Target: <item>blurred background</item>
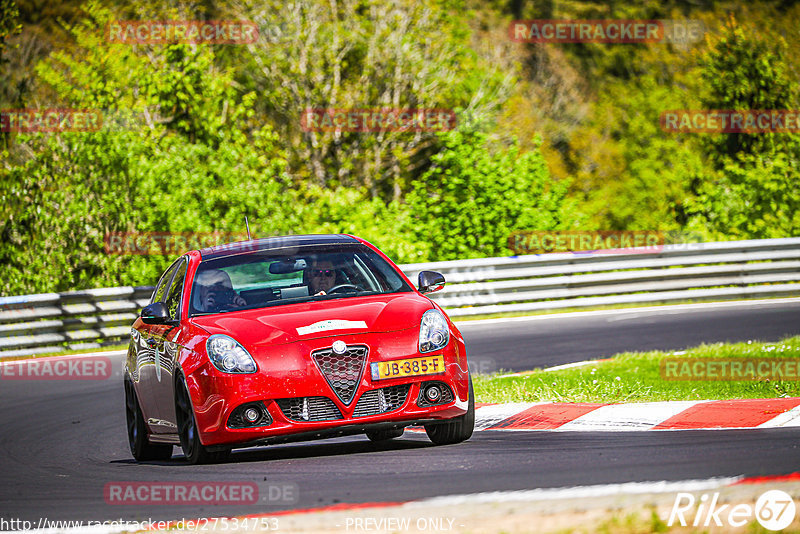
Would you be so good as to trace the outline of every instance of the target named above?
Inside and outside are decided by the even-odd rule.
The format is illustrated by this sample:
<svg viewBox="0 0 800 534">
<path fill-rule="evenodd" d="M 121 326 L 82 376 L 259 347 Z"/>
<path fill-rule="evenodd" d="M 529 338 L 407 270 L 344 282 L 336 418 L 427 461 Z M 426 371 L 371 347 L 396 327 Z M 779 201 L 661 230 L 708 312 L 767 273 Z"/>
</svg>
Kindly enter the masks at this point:
<svg viewBox="0 0 800 534">
<path fill-rule="evenodd" d="M 399 263 L 511 255 L 506 242 L 512 232 L 526 230 L 658 230 L 674 239 L 737 240 L 796 236 L 800 227 L 800 136 L 796 133 L 715 134 L 667 132 L 658 121 L 665 110 L 798 110 L 800 47 L 800 5 L 793 2 L 646 1 L 642 2 L 425 0 L 167 1 L 0 0 L 0 110 L 43 109 L 90 109 L 137 118 L 89 132 L 0 132 L 0 296 L 124 285 L 152 285 L 173 256 L 107 254 L 107 235 L 123 232 L 209 233 L 243 234 L 245 214 L 255 236 L 337 232 L 353 233 L 369 240 Z M 704 29 L 699 38 L 648 43 L 521 43 L 509 38 L 510 22 L 529 19 L 628 19 L 694 21 Z M 115 42 L 108 38 L 108 24 L 120 20 L 245 20 L 260 28 L 255 43 L 219 44 Z M 368 109 L 447 109 L 459 118 L 451 131 L 308 131 L 300 122 L 307 108 Z"/>
</svg>

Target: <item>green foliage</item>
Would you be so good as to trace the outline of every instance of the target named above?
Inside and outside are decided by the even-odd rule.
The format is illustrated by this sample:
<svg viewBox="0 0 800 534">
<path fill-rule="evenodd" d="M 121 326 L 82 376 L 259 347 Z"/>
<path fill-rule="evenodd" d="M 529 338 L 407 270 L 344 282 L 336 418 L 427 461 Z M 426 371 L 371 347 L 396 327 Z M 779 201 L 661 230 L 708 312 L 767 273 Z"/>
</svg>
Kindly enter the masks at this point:
<svg viewBox="0 0 800 534">
<path fill-rule="evenodd" d="M 319 0 L 293 2 L 271 1 L 244 2 L 231 12 L 231 17 L 256 20 L 263 31 L 259 42 L 247 47 L 247 61 L 243 66 L 240 55 L 228 59 L 239 64 L 241 84 L 258 91 L 258 109 L 273 121 L 287 148 L 291 174 L 304 182 L 331 189 L 342 187 L 363 189 L 369 196 L 398 201 L 429 162 L 431 154 L 438 149 L 434 132 L 384 131 L 379 133 L 302 131 L 300 118 L 305 108 L 340 109 L 442 109 L 468 108 L 480 111 L 498 106 L 511 80 L 472 49 L 467 21 L 456 2 L 393 0 L 344 1 L 333 4 Z"/>
<path fill-rule="evenodd" d="M 322 0 L 169 3 L 165 0 L 106 0 L 47 2 L 0 0 L 0 108 L 67 107 L 103 110 L 107 123 L 99 133 L 0 135 L 0 294 L 151 283 L 172 257 L 108 255 L 102 240 L 109 232 L 241 232 L 246 214 L 256 236 L 292 233 L 348 232 L 367 238 L 401 263 L 510 254 L 505 241 L 513 230 L 583 229 L 660 230 L 680 235 L 692 231 L 714 239 L 781 237 L 798 234 L 800 140 L 796 134 L 678 134 L 661 130 L 658 116 L 669 109 L 797 109 L 800 86 L 800 5 L 765 3 L 723 5 L 649 0 L 634 5 L 591 0 L 537 3 L 463 0 L 344 0 L 331 4 Z M 689 43 L 526 45 L 508 41 L 508 19 L 700 19 L 708 30 L 707 39 Z M 243 19 L 257 22 L 261 38 L 249 45 L 134 45 L 107 42 L 104 25 L 114 19 Z M 464 110 L 457 132 L 306 132 L 299 117 L 305 108 L 439 108 Z"/>
<path fill-rule="evenodd" d="M 513 230 L 548 230 L 561 228 L 576 217 L 565 202 L 566 183 L 552 180 L 539 150 L 520 154 L 516 144 L 492 150 L 488 137 L 482 132 L 458 130 L 441 135 L 443 149 L 432 157 L 432 167 L 417 181 L 407 199 L 413 218 L 412 231 L 418 241 L 430 244 L 430 260 L 446 260 L 511 254 L 506 241 Z"/>
<path fill-rule="evenodd" d="M 610 176 L 598 168 L 591 174 L 587 205 L 590 213 L 594 213 L 596 223 L 605 229 L 674 231 L 683 228 L 688 218 L 686 199 L 693 177 L 704 169 L 703 162 L 691 138 L 669 135 L 662 132 L 657 118 L 662 110 L 693 108 L 684 91 L 660 84 L 651 76 L 643 76 L 635 83 L 618 83 L 610 86 L 596 113 L 597 123 L 591 131 L 601 130 L 605 139 L 618 139 L 619 156 L 622 161 L 620 175 Z M 623 107 L 618 104 L 624 99 L 628 105 Z"/>
<path fill-rule="evenodd" d="M 797 186 L 800 176 L 800 134 L 761 132 L 750 134 L 726 134 L 701 137 L 699 144 L 711 168 L 697 177 L 699 194 L 694 206 L 698 219 L 707 225 L 713 234 L 730 238 L 766 238 L 796 235 L 800 227 L 800 190 Z M 772 110 L 797 109 L 799 84 L 790 74 L 786 53 L 786 44 L 780 37 L 771 42 L 751 36 L 731 17 L 722 35 L 704 56 L 703 75 L 708 89 L 703 99 L 705 109 L 740 110 Z"/>
<path fill-rule="evenodd" d="M 238 95 L 229 72 L 220 72 L 214 66 L 212 49 L 175 45 L 154 49 L 147 55 L 137 54 L 128 47 L 102 43 L 95 30 L 103 26 L 110 13 L 96 7 L 89 11 L 95 19 L 74 30 L 81 48 L 73 54 L 57 53 L 39 68 L 40 75 L 74 108 L 104 109 L 108 118 L 121 111 L 138 119 L 124 124 L 108 123 L 100 132 L 20 136 L 18 141 L 34 155 L 22 164 L 0 170 L 0 201 L 3 207 L 0 293 L 7 294 L 125 284 L 151 284 L 173 257 L 110 255 L 104 251 L 104 239 L 110 232 L 242 232 L 245 214 L 250 217 L 255 235 L 284 234 L 296 227 L 296 206 L 290 191 L 285 191 L 285 159 L 269 126 L 247 129 L 245 122 L 251 112 L 254 95 Z"/>
<path fill-rule="evenodd" d="M 724 28 L 722 35 L 703 57 L 702 74 L 707 89 L 702 99 L 703 109 L 736 110 L 775 110 L 790 109 L 797 104 L 797 85 L 790 79 L 786 59 L 786 42 L 779 36 L 769 42 L 751 35 L 731 17 Z M 724 166 L 725 157 L 732 158 L 744 153 L 757 155 L 785 149 L 785 141 L 792 141 L 786 134 L 756 133 L 713 136 L 707 136 L 706 152 L 717 168 Z"/>
<path fill-rule="evenodd" d="M 362 237 L 378 247 L 394 261 L 402 263 L 410 263 L 426 261 L 429 257 L 430 244 L 426 241 L 416 239 L 410 230 L 412 220 L 408 206 L 397 202 L 386 204 L 378 198 L 371 198 L 354 189 L 348 188 L 341 188 L 334 190 L 311 186 L 303 198 L 304 211 L 302 231 L 310 233 L 348 233 Z"/>
<path fill-rule="evenodd" d="M 698 219 L 707 223 L 716 236 L 723 235 L 732 239 L 754 239 L 796 236 L 800 230 L 800 188 L 798 184 L 800 169 L 797 158 L 789 155 L 784 151 L 775 151 L 770 158 L 751 154 L 741 154 L 733 158 L 725 158 L 723 168 L 709 176 L 697 203 L 703 211 Z"/>
<path fill-rule="evenodd" d="M 3 52 L 7 46 L 6 41 L 11 36 L 21 32 L 21 24 L 18 23 L 19 15 L 19 10 L 14 1 L 15 0 L 0 0 L 0 64 L 4 63 L 3 56 Z"/>
</svg>

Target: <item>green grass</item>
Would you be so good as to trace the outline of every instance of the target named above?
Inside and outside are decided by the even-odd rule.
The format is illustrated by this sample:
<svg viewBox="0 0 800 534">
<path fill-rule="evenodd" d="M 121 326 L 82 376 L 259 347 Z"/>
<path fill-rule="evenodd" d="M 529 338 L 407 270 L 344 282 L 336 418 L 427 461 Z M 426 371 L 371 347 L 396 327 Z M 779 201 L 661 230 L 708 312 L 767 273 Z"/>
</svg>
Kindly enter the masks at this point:
<svg viewBox="0 0 800 534">
<path fill-rule="evenodd" d="M 750 342 L 733 344 L 711 344 L 677 352 L 658 351 L 620 354 L 607 361 L 582 367 L 552 371 L 538 370 L 518 376 L 503 377 L 500 373 L 492 375 L 478 375 L 474 377 L 476 401 L 500 403 L 511 402 L 635 402 L 713 399 L 800 397 L 800 381 L 790 380 L 725 381 L 719 380 L 667 380 L 662 377 L 660 362 L 663 358 L 695 358 L 800 359 L 800 336 L 785 339 L 777 343 Z"/>
</svg>

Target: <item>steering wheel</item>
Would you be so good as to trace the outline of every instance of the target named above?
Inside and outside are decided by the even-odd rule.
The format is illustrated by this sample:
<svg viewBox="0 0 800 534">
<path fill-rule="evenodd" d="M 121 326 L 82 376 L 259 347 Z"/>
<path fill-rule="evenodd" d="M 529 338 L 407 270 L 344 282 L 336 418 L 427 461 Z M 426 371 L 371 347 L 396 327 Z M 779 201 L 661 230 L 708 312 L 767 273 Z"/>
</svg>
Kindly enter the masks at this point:
<svg viewBox="0 0 800 534">
<path fill-rule="evenodd" d="M 333 287 L 326 291 L 327 295 L 328 294 L 332 293 L 340 289 L 349 287 L 354 289 L 357 291 L 361 291 L 365 290 L 361 287 L 353 284 L 346 283 L 344 284 L 340 284 Z"/>
</svg>

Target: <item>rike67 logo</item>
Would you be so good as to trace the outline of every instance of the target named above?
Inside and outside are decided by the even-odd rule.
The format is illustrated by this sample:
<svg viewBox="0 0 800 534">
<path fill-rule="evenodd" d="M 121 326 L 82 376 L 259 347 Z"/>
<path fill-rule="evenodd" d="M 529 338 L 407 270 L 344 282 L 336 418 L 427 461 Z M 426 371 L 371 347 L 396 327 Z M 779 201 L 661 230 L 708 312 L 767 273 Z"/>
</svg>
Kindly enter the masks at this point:
<svg viewBox="0 0 800 534">
<path fill-rule="evenodd" d="M 790 495 L 780 490 L 769 490 L 762 494 L 757 500 L 754 507 L 750 503 L 730 504 L 719 504 L 719 493 L 704 494 L 698 499 L 691 493 L 678 493 L 670 514 L 667 525 L 671 527 L 677 523 L 681 526 L 700 526 L 704 527 L 715 526 L 743 527 L 755 519 L 764 529 L 775 531 L 785 529 L 794 521 L 796 510 L 795 503 Z"/>
</svg>

